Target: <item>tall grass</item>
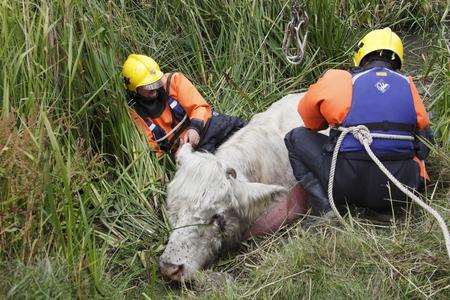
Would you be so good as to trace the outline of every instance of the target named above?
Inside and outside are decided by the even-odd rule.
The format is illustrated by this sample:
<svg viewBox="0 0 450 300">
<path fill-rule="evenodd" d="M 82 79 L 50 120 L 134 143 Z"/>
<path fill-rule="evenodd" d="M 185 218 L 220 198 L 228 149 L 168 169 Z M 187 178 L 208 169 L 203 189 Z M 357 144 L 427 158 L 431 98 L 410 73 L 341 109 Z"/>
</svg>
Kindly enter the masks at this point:
<svg viewBox="0 0 450 300">
<path fill-rule="evenodd" d="M 248 118 L 289 92 L 304 89 L 329 67 L 349 66 L 352 46 L 363 34 L 375 27 L 393 25 L 394 29 L 426 41 L 424 54 L 416 57 L 415 78 L 420 81 L 428 108 L 434 112 L 432 121 L 439 140 L 433 158 L 449 162 L 449 54 L 444 21 L 445 1 L 308 1 L 307 8 L 310 18 L 308 47 L 303 64 L 296 67 L 287 64 L 280 50 L 283 29 L 289 18 L 290 3 L 258 0 L 232 1 L 207 0 L 141 1 L 4 1 L 0 2 L 0 115 L 0 297 L 55 297 L 122 296 L 155 297 L 160 294 L 175 293 L 157 277 L 157 260 L 168 234 L 163 208 L 165 187 L 174 169 L 171 159 L 156 160 L 128 117 L 120 74 L 122 62 L 131 51 L 155 56 L 165 71 L 181 71 L 193 80 L 216 110 Z M 448 294 L 449 280 L 445 256 L 436 228 L 426 216 L 421 216 L 418 223 L 381 230 L 368 229 L 363 226 L 344 231 L 340 228 L 328 228 L 328 233 L 314 234 L 288 231 L 289 239 L 267 240 L 260 245 L 249 243 L 236 258 L 221 262 L 217 270 L 227 270 L 236 275 L 236 282 L 226 284 L 226 293 L 231 297 L 295 296 L 310 292 L 313 297 L 331 295 L 333 291 L 355 296 L 418 297 Z M 448 212 L 448 203 L 445 198 L 449 177 L 448 164 L 434 164 L 437 181 L 436 190 L 431 189 L 430 196 L 437 205 Z M 203 295 L 194 288 L 180 290 L 187 295 Z M 365 287 L 366 282 L 380 294 L 370 294 Z M 223 296 L 214 290 L 208 296 Z M 428 231 L 426 240 L 420 233 Z"/>
</svg>

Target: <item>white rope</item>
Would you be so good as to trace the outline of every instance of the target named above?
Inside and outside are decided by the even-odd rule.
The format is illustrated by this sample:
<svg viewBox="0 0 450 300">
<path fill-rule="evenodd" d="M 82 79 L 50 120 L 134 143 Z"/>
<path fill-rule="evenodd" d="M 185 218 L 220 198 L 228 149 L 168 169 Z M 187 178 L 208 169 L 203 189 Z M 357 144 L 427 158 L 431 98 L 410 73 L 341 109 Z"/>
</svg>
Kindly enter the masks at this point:
<svg viewBox="0 0 450 300">
<path fill-rule="evenodd" d="M 340 127 L 336 129 L 342 131 L 336 143 L 333 153 L 329 179 L 328 186 L 328 196 L 332 209 L 341 222 L 344 222 L 335 205 L 333 197 L 333 187 L 337 158 L 342 141 L 348 133 L 352 133 L 355 138 L 362 144 L 370 157 L 373 161 L 380 169 L 398 188 L 415 202 L 435 217 L 443 233 L 448 256 L 450 257 L 450 235 L 446 223 L 440 214 L 405 187 L 402 183 L 395 178 L 376 156 L 372 151 L 369 145 L 372 143 L 372 138 L 376 137 L 375 134 L 371 134 L 367 127 L 363 125 L 354 126 L 346 128 Z M 397 135 L 384 135 L 383 138 L 396 139 Z"/>
<path fill-rule="evenodd" d="M 414 137 L 412 136 L 399 135 L 391 134 L 374 133 L 370 133 L 371 137 L 373 138 L 377 138 L 394 140 L 413 141 L 414 141 Z"/>
<path fill-rule="evenodd" d="M 166 139 L 176 131 L 187 119 L 187 115 L 185 115 L 181 121 L 171 130 L 165 135 L 161 138 L 156 140 L 157 144 L 158 143 L 165 140 Z"/>
</svg>

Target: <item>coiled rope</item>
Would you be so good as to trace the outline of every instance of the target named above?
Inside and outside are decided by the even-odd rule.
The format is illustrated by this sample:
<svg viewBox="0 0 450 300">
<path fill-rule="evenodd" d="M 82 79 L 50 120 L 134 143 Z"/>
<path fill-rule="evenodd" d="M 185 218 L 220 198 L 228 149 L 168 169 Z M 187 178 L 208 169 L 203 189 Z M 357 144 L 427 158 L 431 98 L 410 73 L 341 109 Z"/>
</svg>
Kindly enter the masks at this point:
<svg viewBox="0 0 450 300">
<path fill-rule="evenodd" d="M 404 185 L 392 175 L 389 171 L 376 156 L 370 148 L 373 138 L 409 140 L 413 138 L 409 136 L 394 135 L 370 133 L 369 129 L 363 125 L 357 125 L 359 126 L 346 127 L 340 127 L 336 129 L 342 132 L 341 133 L 336 143 L 333 153 L 329 179 L 328 186 L 328 196 L 330 204 L 334 212 L 340 221 L 344 223 L 344 220 L 335 206 L 333 195 L 333 187 L 337 157 L 343 140 L 348 133 L 352 133 L 355 138 L 361 143 L 372 160 L 389 179 L 391 181 L 404 193 L 408 196 L 416 203 L 435 217 L 443 233 L 448 256 L 450 259 L 450 235 L 446 223 L 440 214 L 414 194 Z"/>
</svg>

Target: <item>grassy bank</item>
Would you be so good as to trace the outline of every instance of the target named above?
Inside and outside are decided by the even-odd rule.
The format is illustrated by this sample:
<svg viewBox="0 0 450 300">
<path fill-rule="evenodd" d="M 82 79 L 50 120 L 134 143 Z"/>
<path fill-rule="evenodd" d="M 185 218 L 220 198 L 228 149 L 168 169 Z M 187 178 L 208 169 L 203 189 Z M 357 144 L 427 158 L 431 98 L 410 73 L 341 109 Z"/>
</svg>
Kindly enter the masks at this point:
<svg viewBox="0 0 450 300">
<path fill-rule="evenodd" d="M 141 1 L 4 1 L 0 3 L 0 201 L 0 297 L 60 298 L 75 297 L 154 297 L 164 294 L 212 297 L 323 297 L 340 295 L 344 297 L 434 297 L 448 298 L 450 281 L 447 259 L 440 231 L 430 216 L 411 211 L 412 217 L 384 228 L 369 226 L 356 222 L 348 228 L 335 224 L 315 232 L 302 232 L 294 227 L 275 237 L 249 242 L 236 252 L 224 257 L 217 267 L 195 286 L 176 289 L 164 283 L 157 275 L 157 261 L 168 235 L 162 208 L 166 185 L 173 171 L 173 164 L 168 158 L 158 163 L 128 118 L 120 74 L 122 62 L 130 52 L 146 53 L 158 60 L 165 71 L 181 71 L 192 79 L 216 110 L 248 118 L 291 91 L 304 89 L 329 67 L 349 67 L 352 46 L 364 34 L 375 27 L 390 25 L 405 36 L 407 52 L 406 69 L 414 75 L 427 107 L 432 113 L 432 125 L 437 135 L 437 144 L 433 149 L 430 165 L 432 180 L 425 196 L 449 221 L 450 141 L 450 79 L 448 18 L 445 1 L 308 1 L 307 9 L 310 17 L 308 46 L 304 61 L 300 66 L 291 66 L 284 59 L 280 49 L 284 27 L 290 16 L 290 3 L 258 0 L 232 1 L 207 0 Z"/>
</svg>

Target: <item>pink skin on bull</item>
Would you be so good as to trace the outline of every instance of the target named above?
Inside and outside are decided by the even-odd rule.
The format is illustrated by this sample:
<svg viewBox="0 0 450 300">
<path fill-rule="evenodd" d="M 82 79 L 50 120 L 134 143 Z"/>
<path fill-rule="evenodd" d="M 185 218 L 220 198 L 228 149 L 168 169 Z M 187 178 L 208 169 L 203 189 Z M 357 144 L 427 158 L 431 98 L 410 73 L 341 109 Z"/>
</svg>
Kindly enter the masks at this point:
<svg viewBox="0 0 450 300">
<path fill-rule="evenodd" d="M 244 238 L 249 227 L 266 211 L 269 206 L 286 200 L 287 191 L 296 184 L 289 162 L 287 150 L 283 140 L 286 133 L 292 129 L 303 124 L 296 110 L 301 94 L 287 96 L 275 103 L 265 112 L 255 115 L 247 126 L 237 132 L 219 148 L 215 155 L 207 153 L 194 152 L 189 144 L 182 146 L 177 155 L 178 170 L 168 187 L 167 208 L 172 229 L 166 249 L 160 258 L 160 269 L 165 278 L 176 281 L 191 280 L 196 272 L 208 266 L 217 259 L 221 251 L 236 244 Z M 279 220 L 270 220 L 274 226 L 279 226 L 286 217 L 281 214 L 269 212 L 266 216 L 279 218 Z M 261 226 L 255 232 L 263 230 L 268 227 Z M 263 223 L 269 221 L 263 217 Z M 278 206 L 289 206 L 284 203 Z"/>
</svg>

